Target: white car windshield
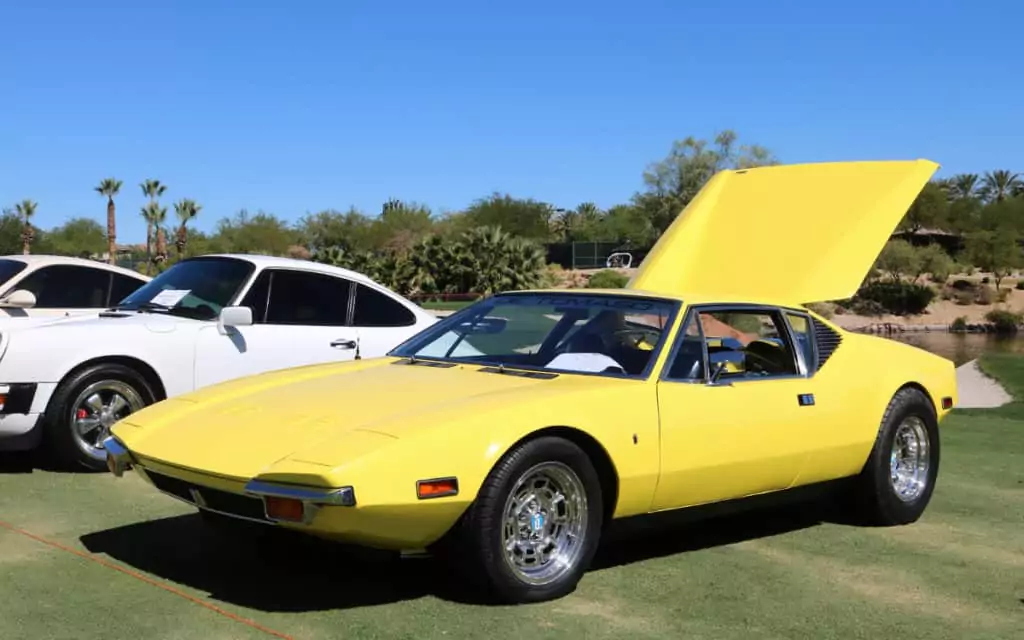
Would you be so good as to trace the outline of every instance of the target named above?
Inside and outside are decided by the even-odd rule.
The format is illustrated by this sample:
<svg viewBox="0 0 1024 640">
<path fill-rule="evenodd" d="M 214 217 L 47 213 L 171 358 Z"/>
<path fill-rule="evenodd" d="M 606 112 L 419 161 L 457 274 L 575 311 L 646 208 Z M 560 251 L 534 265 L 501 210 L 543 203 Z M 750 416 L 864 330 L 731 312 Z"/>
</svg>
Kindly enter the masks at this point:
<svg viewBox="0 0 1024 640">
<path fill-rule="evenodd" d="M 631 377 L 647 377 L 679 305 L 676 301 L 624 295 L 509 293 L 492 297 L 476 303 L 427 329 L 391 352 L 391 356 L 559 372 L 572 372 Z"/>
<path fill-rule="evenodd" d="M 254 272 L 255 266 L 248 261 L 231 258 L 215 257 L 202 257 L 183 260 L 168 269 L 118 303 L 114 309 L 172 314 L 202 320 L 214 320 L 223 308 L 231 303 Z"/>
<path fill-rule="evenodd" d="M 20 261 L 8 259 L 0 259 L 0 286 L 7 283 L 11 278 L 25 270 L 27 266 L 26 263 Z"/>
</svg>

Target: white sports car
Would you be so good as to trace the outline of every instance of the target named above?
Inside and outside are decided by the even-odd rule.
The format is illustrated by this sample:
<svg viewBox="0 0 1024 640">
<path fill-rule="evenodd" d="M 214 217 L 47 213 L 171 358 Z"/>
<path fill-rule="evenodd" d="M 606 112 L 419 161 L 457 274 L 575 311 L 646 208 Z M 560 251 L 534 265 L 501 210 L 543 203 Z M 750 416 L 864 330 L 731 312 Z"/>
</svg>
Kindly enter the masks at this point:
<svg viewBox="0 0 1024 640">
<path fill-rule="evenodd" d="M 0 450 L 27 450 L 44 443 L 65 463 L 98 470 L 105 469 L 105 452 L 101 444 L 114 422 L 152 403 L 222 381 L 295 366 L 381 356 L 438 319 L 433 314 L 359 273 L 309 261 L 251 255 L 213 255 L 182 260 L 104 312 L 0 333 Z"/>
<path fill-rule="evenodd" d="M 73 316 L 98 313 L 116 303 L 150 281 L 149 277 L 121 267 L 87 259 L 47 255 L 0 255 L 0 328 L 26 326 Z"/>
</svg>

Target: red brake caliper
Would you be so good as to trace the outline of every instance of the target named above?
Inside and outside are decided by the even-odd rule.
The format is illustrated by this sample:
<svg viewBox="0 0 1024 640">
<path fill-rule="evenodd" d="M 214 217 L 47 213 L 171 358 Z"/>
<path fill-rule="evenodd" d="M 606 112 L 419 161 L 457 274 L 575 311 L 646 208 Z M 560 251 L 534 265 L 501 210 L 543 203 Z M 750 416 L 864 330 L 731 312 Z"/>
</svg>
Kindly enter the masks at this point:
<svg viewBox="0 0 1024 640">
<path fill-rule="evenodd" d="M 88 417 L 88 413 L 85 409 L 79 408 L 76 413 L 76 418 L 79 419 L 84 419 Z"/>
</svg>

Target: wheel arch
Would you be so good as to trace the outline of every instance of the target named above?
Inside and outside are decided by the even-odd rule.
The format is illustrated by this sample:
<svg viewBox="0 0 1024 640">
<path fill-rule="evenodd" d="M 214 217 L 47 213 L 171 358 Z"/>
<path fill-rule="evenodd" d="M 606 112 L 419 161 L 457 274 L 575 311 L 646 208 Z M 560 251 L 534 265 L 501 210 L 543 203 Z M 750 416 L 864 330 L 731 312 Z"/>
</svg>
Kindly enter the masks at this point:
<svg viewBox="0 0 1024 640">
<path fill-rule="evenodd" d="M 567 440 L 579 446 L 593 463 L 599 478 L 603 504 L 603 516 L 605 525 L 610 522 L 617 506 L 619 493 L 619 479 L 617 470 L 611 457 L 606 448 L 592 435 L 578 428 L 566 425 L 552 425 L 532 431 L 511 444 L 502 455 L 529 441 L 544 437 L 559 437 Z"/>
<path fill-rule="evenodd" d="M 84 361 L 74 366 L 62 376 L 56 387 L 59 388 L 71 377 L 86 368 L 102 364 L 116 364 L 128 367 L 139 373 L 151 387 L 157 402 L 167 398 L 165 386 L 159 375 L 151 365 L 136 357 L 119 355 L 106 355 L 92 358 Z M 54 402 L 51 397 L 50 403 Z"/>
</svg>

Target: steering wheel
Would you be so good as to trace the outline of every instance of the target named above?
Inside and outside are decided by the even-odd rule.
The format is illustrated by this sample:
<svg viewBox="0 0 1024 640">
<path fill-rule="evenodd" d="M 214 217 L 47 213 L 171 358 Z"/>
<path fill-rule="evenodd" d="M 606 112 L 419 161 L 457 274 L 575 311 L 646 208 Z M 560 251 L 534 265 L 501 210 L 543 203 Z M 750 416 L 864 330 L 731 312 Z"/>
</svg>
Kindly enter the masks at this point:
<svg viewBox="0 0 1024 640">
<path fill-rule="evenodd" d="M 780 372 L 778 363 L 766 357 L 754 352 L 747 351 L 743 351 L 745 368 L 748 372 L 766 375 Z"/>
</svg>

